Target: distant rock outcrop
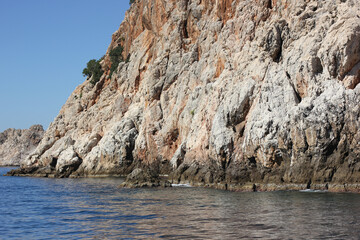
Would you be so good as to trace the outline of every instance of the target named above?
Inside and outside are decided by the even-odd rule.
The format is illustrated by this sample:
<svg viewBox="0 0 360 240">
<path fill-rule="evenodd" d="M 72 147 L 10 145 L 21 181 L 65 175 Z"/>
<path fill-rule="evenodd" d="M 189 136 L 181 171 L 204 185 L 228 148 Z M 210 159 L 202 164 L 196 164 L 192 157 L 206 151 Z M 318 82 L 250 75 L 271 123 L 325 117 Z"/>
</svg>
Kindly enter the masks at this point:
<svg viewBox="0 0 360 240">
<path fill-rule="evenodd" d="M 87 81 L 77 87 L 47 131 L 36 151 L 22 164 L 22 168 L 12 174 L 19 175 L 28 173 L 40 176 L 71 177 L 111 174 L 118 175 L 133 173 L 136 182 L 150 169 L 152 182 L 155 174 L 167 175 L 173 183 L 185 183 L 237 190 L 260 190 L 312 188 L 325 188 L 342 191 L 360 189 L 360 2 L 356 0 L 282 0 L 216 0 L 137 0 L 132 5 L 118 31 L 114 33 L 111 45 L 101 63 L 104 73 L 94 87 Z M 111 65 L 109 51 L 120 45 L 124 48 L 123 57 L 128 61 L 121 62 L 110 78 L 109 74 Z"/>
<path fill-rule="evenodd" d="M 27 129 L 22 130 L 18 129 L 8 129 L 1 133 L 0 134 L 0 166 L 20 166 L 20 164 L 29 154 L 33 152 L 43 137 L 44 131 L 43 127 L 40 125 L 34 125 Z"/>
</svg>

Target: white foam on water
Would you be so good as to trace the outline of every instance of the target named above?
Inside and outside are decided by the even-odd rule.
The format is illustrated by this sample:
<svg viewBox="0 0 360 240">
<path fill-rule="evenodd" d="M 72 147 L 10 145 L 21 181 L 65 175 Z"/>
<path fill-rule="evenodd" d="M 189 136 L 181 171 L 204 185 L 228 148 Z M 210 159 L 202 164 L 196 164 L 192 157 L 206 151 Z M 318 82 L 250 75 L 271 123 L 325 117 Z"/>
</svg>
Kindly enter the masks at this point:
<svg viewBox="0 0 360 240">
<path fill-rule="evenodd" d="M 307 189 L 305 190 L 298 190 L 301 192 L 313 192 L 311 193 L 316 192 L 316 193 L 319 192 L 329 192 L 326 190 L 319 190 Z"/>
<path fill-rule="evenodd" d="M 187 184 L 173 184 L 170 186 L 175 187 L 193 187 L 191 185 Z"/>
</svg>

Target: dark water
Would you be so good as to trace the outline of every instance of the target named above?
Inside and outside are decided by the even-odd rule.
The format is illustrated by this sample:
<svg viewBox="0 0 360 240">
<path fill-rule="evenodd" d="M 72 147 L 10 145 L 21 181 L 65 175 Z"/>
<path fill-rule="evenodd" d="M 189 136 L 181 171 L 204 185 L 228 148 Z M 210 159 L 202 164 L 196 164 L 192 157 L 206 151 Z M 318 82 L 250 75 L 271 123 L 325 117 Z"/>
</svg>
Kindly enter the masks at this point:
<svg viewBox="0 0 360 240">
<path fill-rule="evenodd" d="M 121 183 L 121 179 L 112 178 L 104 179 L 54 179 L 7 177 L 0 176 L 0 239 L 162 239 L 326 239 L 360 239 L 360 194 L 344 194 L 297 192 L 243 193 L 237 193 L 210 189 L 194 188 L 144 189 L 120 189 L 116 187 Z M 4 174 L 10 168 L 0 168 L 0 175 Z"/>
</svg>

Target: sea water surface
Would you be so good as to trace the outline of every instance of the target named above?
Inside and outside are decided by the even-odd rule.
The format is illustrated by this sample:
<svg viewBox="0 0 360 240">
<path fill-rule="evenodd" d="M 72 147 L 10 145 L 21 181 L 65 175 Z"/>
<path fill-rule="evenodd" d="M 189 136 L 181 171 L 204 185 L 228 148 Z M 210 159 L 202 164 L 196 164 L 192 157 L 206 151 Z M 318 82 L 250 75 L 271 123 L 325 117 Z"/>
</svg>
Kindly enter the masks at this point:
<svg viewBox="0 0 360 240">
<path fill-rule="evenodd" d="M 117 187 L 123 180 L 116 178 L 54 179 L 39 178 L 7 177 L 1 176 L 11 168 L 0 168 L 0 239 L 360 239 L 360 194 L 341 194 L 320 192 L 286 192 L 242 193 L 200 188 L 177 187 L 162 189 L 121 189 Z"/>
</svg>

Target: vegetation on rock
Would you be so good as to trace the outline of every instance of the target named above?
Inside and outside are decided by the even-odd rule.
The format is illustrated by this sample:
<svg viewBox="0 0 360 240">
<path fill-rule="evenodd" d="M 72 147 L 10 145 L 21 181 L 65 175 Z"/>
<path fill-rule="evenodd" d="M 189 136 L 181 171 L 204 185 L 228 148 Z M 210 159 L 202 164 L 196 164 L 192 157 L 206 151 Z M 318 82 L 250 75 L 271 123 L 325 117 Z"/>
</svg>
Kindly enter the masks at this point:
<svg viewBox="0 0 360 240">
<path fill-rule="evenodd" d="M 83 76 L 87 76 L 90 80 L 90 84 L 91 83 L 94 85 L 99 81 L 101 77 L 104 72 L 100 64 L 101 58 L 100 60 L 92 59 L 87 63 L 87 67 L 83 69 Z"/>
<path fill-rule="evenodd" d="M 116 69 L 118 67 L 119 63 L 124 61 L 122 54 L 123 52 L 123 47 L 120 45 L 112 49 L 109 53 L 111 64 L 110 73 L 110 77 L 111 77 L 113 73 Z"/>
</svg>

